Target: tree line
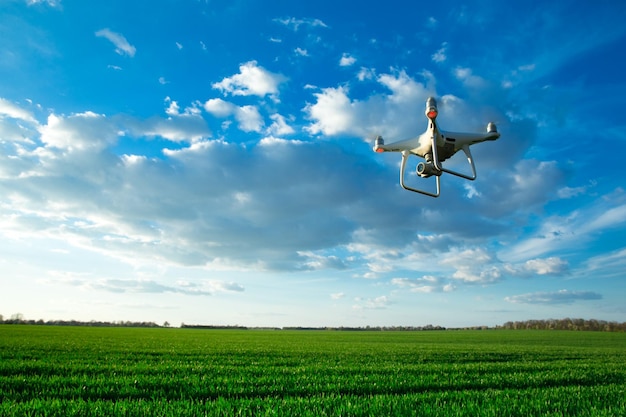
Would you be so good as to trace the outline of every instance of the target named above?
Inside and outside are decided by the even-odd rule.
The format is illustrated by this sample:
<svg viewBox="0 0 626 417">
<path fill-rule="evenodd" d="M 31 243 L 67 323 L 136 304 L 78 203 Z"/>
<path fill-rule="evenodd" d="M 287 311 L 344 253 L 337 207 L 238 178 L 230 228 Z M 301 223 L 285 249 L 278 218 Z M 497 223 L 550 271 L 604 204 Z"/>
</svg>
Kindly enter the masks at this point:
<svg viewBox="0 0 626 417">
<path fill-rule="evenodd" d="M 563 319 L 533 320 L 519 321 L 510 321 L 505 323 L 501 326 L 497 326 L 498 329 L 524 330 L 528 329 L 539 330 L 561 330 L 584 331 L 626 332 L 626 322 L 618 323 L 620 322 L 591 319 L 573 318 L 565 318 Z"/>
<path fill-rule="evenodd" d="M 21 314 L 14 314 L 8 319 L 4 320 L 2 315 L 0 315 L 0 324 L 12 324 L 35 325 L 67 326 L 80 326 L 103 327 L 170 327 L 167 322 L 162 326 L 152 322 L 115 321 L 110 322 L 108 321 L 94 321 L 96 320 L 89 321 L 67 320 L 51 320 L 45 321 L 41 319 L 37 320 L 25 320 Z"/>
<path fill-rule="evenodd" d="M 249 329 L 272 330 L 321 330 L 344 331 L 422 331 L 463 330 L 559 330 L 582 331 L 626 332 L 626 322 L 618 322 L 593 319 L 571 318 L 561 319 L 531 320 L 521 321 L 510 321 L 494 327 L 484 326 L 476 326 L 456 328 L 448 328 L 441 326 L 426 325 L 422 326 L 390 326 L 338 327 L 251 327 L 236 325 L 232 326 L 224 325 L 193 325 L 182 323 L 180 327 L 190 329 L 233 329 L 238 330 Z M 123 327 L 146 327 L 150 328 L 171 327 L 167 321 L 160 325 L 154 322 L 110 321 L 45 320 L 25 320 L 22 314 L 15 314 L 6 320 L 0 314 L 0 324 L 48 325 L 59 326 Z"/>
</svg>

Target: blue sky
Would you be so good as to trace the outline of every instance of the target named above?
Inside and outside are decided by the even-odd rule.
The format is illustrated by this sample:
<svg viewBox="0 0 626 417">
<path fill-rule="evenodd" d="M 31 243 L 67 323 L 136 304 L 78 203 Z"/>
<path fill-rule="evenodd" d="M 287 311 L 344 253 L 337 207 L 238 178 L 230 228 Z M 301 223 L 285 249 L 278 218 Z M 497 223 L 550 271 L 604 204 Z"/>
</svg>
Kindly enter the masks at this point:
<svg viewBox="0 0 626 417">
<path fill-rule="evenodd" d="M 0 312 L 6 318 L 19 312 L 29 319 L 121 320 L 259 326 L 496 325 L 512 320 L 576 317 L 626 321 L 626 197 L 623 160 L 626 150 L 625 7 L 620 1 L 580 2 L 363 2 L 223 1 L 135 1 L 3 0 L 0 9 Z M 472 182 L 444 175 L 441 198 L 435 199 L 403 191 L 398 184 L 399 154 L 371 152 L 373 135 L 382 134 L 388 142 L 418 135 L 425 130 L 424 103 L 429 94 L 438 97 L 440 128 L 455 131 L 483 131 L 488 121 L 496 122 L 502 138 L 472 147 L 479 178 Z M 417 187 L 434 185 L 411 174 L 406 180 Z"/>
</svg>

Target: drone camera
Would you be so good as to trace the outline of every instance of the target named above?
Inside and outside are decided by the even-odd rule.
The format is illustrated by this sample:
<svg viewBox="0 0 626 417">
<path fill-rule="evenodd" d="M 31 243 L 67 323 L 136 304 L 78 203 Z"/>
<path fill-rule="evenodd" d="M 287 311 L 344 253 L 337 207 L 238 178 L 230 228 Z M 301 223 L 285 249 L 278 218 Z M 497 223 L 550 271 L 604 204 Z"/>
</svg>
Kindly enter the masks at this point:
<svg viewBox="0 0 626 417">
<path fill-rule="evenodd" d="M 421 162 L 416 166 L 416 171 L 419 176 L 423 178 L 427 178 L 433 175 L 440 176 L 442 173 L 442 171 L 436 168 L 433 163 L 429 162 Z"/>
</svg>

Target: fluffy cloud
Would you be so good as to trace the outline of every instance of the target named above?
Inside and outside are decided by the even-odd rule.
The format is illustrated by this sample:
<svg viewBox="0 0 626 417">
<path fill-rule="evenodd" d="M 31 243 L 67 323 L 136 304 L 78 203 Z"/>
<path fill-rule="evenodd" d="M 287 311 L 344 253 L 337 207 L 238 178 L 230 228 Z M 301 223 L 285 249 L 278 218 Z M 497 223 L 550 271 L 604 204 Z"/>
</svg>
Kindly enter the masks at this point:
<svg viewBox="0 0 626 417">
<path fill-rule="evenodd" d="M 495 282 L 502 278 L 502 273 L 500 268 L 496 265 L 492 254 L 486 250 L 481 248 L 473 248 L 471 249 L 454 249 L 443 255 L 440 264 L 454 268 L 455 272 L 452 274 L 452 278 L 466 283 L 479 283 L 483 284 Z"/>
<path fill-rule="evenodd" d="M 295 131 L 292 127 L 287 124 L 285 117 L 281 115 L 276 113 L 271 115 L 270 118 L 272 121 L 272 123 L 269 127 L 267 133 L 271 135 L 276 135 L 280 136 L 293 134 Z"/>
<path fill-rule="evenodd" d="M 552 257 L 545 259 L 533 259 L 526 261 L 524 265 L 527 270 L 535 273 L 539 275 L 559 275 L 567 272 L 568 266 L 567 262 L 557 257 Z"/>
<path fill-rule="evenodd" d="M 169 106 L 164 110 L 168 117 L 164 118 L 155 116 L 147 119 L 140 119 L 123 116 L 119 116 L 111 118 L 111 122 L 116 121 L 122 132 L 126 132 L 135 137 L 157 137 L 166 139 L 175 142 L 180 142 L 197 141 L 209 137 L 211 133 L 205 121 L 197 104 L 187 107 L 182 112 L 177 101 L 172 100 L 166 96 L 165 103 Z"/>
<path fill-rule="evenodd" d="M 223 118 L 231 116 L 234 116 L 238 123 L 239 128 L 245 132 L 261 132 L 264 125 L 263 118 L 256 106 L 248 105 L 239 107 L 233 103 L 218 98 L 208 100 L 204 105 L 204 109 L 209 113 L 217 117 Z M 272 125 L 277 129 L 279 125 Z"/>
<path fill-rule="evenodd" d="M 235 117 L 239 124 L 240 129 L 245 132 L 261 132 L 262 128 L 264 124 L 263 119 L 257 107 L 250 105 L 239 107 L 235 115 Z"/>
<path fill-rule="evenodd" d="M 256 61 L 250 61 L 243 64 L 239 67 L 240 72 L 230 77 L 226 77 L 221 81 L 213 84 L 212 87 L 222 91 L 225 95 L 230 94 L 234 96 L 254 96 L 263 97 L 267 95 L 275 97 L 279 94 L 279 86 L 287 80 L 283 75 L 273 73 L 258 65 Z"/>
<path fill-rule="evenodd" d="M 118 136 L 118 132 L 115 125 L 103 115 L 88 111 L 83 113 L 75 114 L 66 117 L 53 114 L 48 115 L 47 124 L 40 126 L 39 130 L 41 134 L 41 141 L 49 147 L 71 150 L 102 149 L 115 143 Z"/>
<path fill-rule="evenodd" d="M 0 97 L 0 119 L 7 117 L 21 120 L 32 123 L 37 123 L 33 116 L 32 113 L 5 99 Z"/>
<path fill-rule="evenodd" d="M 446 55 L 447 49 L 447 44 L 448 43 L 444 42 L 441 48 L 432 55 L 431 58 L 434 62 L 440 63 L 446 61 L 447 57 Z"/>
<path fill-rule="evenodd" d="M 116 48 L 114 51 L 120 55 L 127 55 L 133 58 L 136 52 L 136 48 L 128 42 L 126 38 L 121 34 L 114 32 L 107 28 L 95 32 L 96 37 L 102 37 L 108 40 L 113 43 Z"/>
<path fill-rule="evenodd" d="M 346 268 L 344 259 L 323 252 L 347 243 L 360 218 L 368 222 L 370 208 L 359 208 L 356 218 L 348 220 L 344 214 L 361 205 L 364 196 L 349 190 L 364 189 L 358 179 L 341 173 L 337 168 L 368 171 L 377 168 L 368 166 L 355 156 L 345 156 L 338 147 L 268 138 L 252 149 L 219 140 L 195 139 L 194 128 L 166 132 L 165 128 L 200 116 L 193 114 L 185 115 L 170 104 L 168 109 L 172 119 L 140 120 L 124 117 L 108 117 L 89 112 L 65 116 L 50 115 L 29 148 L 9 147 L 2 156 L 3 174 L 0 189 L 4 197 L 2 231 L 17 236 L 38 236 L 60 240 L 134 264 L 157 261 L 167 264 L 207 266 L 231 265 L 233 269 L 303 270 Z M 182 149 L 166 149 L 159 159 L 138 155 L 114 155 L 105 150 L 117 145 L 118 140 L 145 140 L 156 133 L 171 140 L 181 140 L 190 144 Z M 120 132 L 131 132 L 134 138 L 120 136 Z"/>
<path fill-rule="evenodd" d="M 236 112 L 237 106 L 231 103 L 219 98 L 210 99 L 204 103 L 204 109 L 208 112 L 212 114 L 217 117 L 226 117 Z"/>
<path fill-rule="evenodd" d="M 336 88 L 326 88 L 320 93 L 313 94 L 318 101 L 314 104 L 309 104 L 305 109 L 311 119 L 316 121 L 306 129 L 313 134 L 323 133 L 330 136 L 353 131 L 357 128 L 355 121 L 353 104 L 348 97 L 346 89 L 341 87 Z"/>
<path fill-rule="evenodd" d="M 423 84 L 416 81 L 403 71 L 386 74 L 381 74 L 376 78 L 376 82 L 388 90 L 389 94 L 375 94 L 364 100 L 356 100 L 349 97 L 349 87 L 345 86 L 323 88 L 320 92 L 313 93 L 317 102 L 307 104 L 303 111 L 313 123 L 305 129 L 312 134 L 322 134 L 328 136 L 352 135 L 363 138 L 370 137 L 374 134 L 381 134 L 387 138 L 404 139 L 422 132 L 425 128 L 424 119 L 413 117 L 406 117 L 408 109 L 423 108 L 425 100 L 432 92 Z M 360 77 L 364 80 L 367 78 L 364 72 Z M 374 73 L 368 72 L 370 77 Z"/>
<path fill-rule="evenodd" d="M 347 53 L 343 53 L 343 54 L 340 60 L 339 65 L 343 67 L 351 66 L 352 65 L 356 62 L 356 58 Z"/>
</svg>

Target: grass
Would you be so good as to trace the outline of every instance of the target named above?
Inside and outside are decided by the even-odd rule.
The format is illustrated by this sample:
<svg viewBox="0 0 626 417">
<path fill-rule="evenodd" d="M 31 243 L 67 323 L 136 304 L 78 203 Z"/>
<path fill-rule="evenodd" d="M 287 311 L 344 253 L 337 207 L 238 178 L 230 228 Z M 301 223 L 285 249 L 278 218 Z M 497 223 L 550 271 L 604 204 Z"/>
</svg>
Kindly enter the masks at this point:
<svg viewBox="0 0 626 417">
<path fill-rule="evenodd" d="M 100 328 L 4 325 L 0 330 L 0 416 L 133 416 L 137 415 L 166 416 L 264 416 L 337 416 L 423 415 L 444 416 L 613 416 L 626 415 L 626 333 L 535 331 L 357 332 Z"/>
</svg>

